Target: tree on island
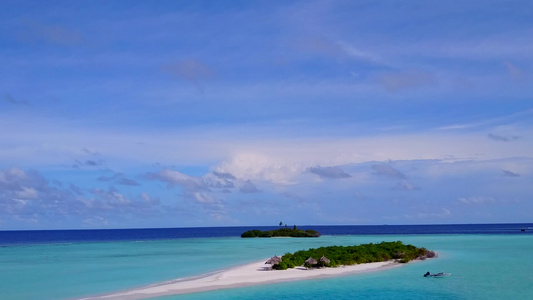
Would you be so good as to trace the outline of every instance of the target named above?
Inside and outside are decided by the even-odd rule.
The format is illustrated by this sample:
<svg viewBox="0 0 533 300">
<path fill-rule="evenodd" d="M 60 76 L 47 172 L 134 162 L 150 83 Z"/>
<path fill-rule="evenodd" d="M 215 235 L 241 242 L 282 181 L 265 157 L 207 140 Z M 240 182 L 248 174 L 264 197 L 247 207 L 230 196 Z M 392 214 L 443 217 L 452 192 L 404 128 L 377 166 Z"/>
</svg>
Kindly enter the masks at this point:
<svg viewBox="0 0 533 300">
<path fill-rule="evenodd" d="M 332 246 L 298 251 L 294 253 L 287 253 L 282 256 L 282 261 L 277 264 L 273 265 L 273 269 L 283 270 L 304 265 L 307 267 L 319 267 L 327 265 L 333 267 L 337 267 L 343 265 L 349 265 L 387 261 L 393 260 L 402 263 L 406 263 L 412 260 L 418 259 L 423 260 L 427 258 L 431 258 L 436 257 L 436 253 L 423 248 L 418 248 L 412 245 L 406 245 L 399 241 L 394 242 L 382 242 L 378 244 L 371 243 L 354 246 Z M 318 261 L 312 257 L 319 257 L 322 258 Z"/>
</svg>

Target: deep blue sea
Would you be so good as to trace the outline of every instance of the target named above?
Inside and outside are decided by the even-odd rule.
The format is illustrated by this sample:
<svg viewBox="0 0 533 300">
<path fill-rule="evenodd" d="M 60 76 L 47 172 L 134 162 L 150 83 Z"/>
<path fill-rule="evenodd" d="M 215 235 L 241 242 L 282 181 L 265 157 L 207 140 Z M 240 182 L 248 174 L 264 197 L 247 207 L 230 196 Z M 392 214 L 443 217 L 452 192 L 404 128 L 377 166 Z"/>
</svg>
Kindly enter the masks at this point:
<svg viewBox="0 0 533 300">
<path fill-rule="evenodd" d="M 176 296 L 164 297 L 158 299 L 463 299 L 533 299 L 533 258 L 533 224 L 469 224 L 465 225 L 397 225 L 367 226 L 301 226 L 302 229 L 311 228 L 323 233 L 320 238 L 266 239 L 242 239 L 239 234 L 250 229 L 273 229 L 278 227 L 239 227 L 88 230 L 0 231 L 0 299 L 70 299 L 119 291 L 178 278 L 198 275 L 259 260 L 268 257 L 304 249 L 333 245 L 347 245 L 396 240 L 437 251 L 440 258 L 415 263 L 385 271 L 332 278 L 280 283 Z M 429 279 L 421 276 L 427 271 L 453 273 L 449 278 Z"/>
</svg>

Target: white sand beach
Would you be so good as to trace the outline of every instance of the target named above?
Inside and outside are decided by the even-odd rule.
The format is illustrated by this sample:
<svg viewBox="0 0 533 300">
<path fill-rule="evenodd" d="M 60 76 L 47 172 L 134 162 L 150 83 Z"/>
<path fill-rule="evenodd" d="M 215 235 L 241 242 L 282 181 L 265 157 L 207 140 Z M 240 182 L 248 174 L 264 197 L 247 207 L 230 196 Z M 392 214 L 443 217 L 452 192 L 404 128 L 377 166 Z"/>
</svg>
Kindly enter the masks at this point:
<svg viewBox="0 0 533 300">
<path fill-rule="evenodd" d="M 158 296 L 182 294 L 248 286 L 280 282 L 330 277 L 358 273 L 384 270 L 400 266 L 401 264 L 392 261 L 363 264 L 333 268 L 307 269 L 301 267 L 285 270 L 274 270 L 268 269 L 264 259 L 260 261 L 199 276 L 183 278 L 121 292 L 93 297 L 83 298 L 84 299 L 144 299 Z"/>
</svg>

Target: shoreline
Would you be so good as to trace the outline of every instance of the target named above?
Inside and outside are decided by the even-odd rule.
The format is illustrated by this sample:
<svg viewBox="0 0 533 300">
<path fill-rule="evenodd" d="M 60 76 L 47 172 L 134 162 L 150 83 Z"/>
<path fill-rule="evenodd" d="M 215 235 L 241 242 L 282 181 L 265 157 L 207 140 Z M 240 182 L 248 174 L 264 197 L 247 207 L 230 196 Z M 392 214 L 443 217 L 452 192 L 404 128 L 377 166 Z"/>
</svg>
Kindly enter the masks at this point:
<svg viewBox="0 0 533 300">
<path fill-rule="evenodd" d="M 305 269 L 303 266 L 285 270 L 275 270 L 267 269 L 265 263 L 268 258 L 263 260 L 243 265 L 195 276 L 182 278 L 177 279 L 119 292 L 106 294 L 97 296 L 78 298 L 79 300 L 100 299 L 119 299 L 130 300 L 145 299 L 154 297 L 185 294 L 217 290 L 284 282 L 333 277 L 361 273 L 381 271 L 390 269 L 405 265 L 394 261 L 379 262 L 354 265 L 350 265 L 333 268 Z"/>
</svg>

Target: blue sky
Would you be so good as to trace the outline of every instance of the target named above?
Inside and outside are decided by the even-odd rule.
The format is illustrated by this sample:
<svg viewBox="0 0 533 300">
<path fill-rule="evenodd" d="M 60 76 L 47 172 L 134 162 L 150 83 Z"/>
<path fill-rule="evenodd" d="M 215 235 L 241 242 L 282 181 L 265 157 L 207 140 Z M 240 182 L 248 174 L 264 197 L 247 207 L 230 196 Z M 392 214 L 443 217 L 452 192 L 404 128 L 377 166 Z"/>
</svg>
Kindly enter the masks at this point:
<svg viewBox="0 0 533 300">
<path fill-rule="evenodd" d="M 530 222 L 533 211 L 533 21 L 533 4 L 529 1 L 186 1 L 1 1 L 0 10 L 0 229 L 101 228 L 276 225 L 281 221 L 288 224 L 404 224 Z"/>
</svg>

